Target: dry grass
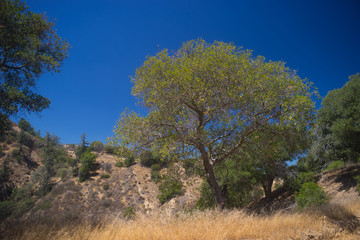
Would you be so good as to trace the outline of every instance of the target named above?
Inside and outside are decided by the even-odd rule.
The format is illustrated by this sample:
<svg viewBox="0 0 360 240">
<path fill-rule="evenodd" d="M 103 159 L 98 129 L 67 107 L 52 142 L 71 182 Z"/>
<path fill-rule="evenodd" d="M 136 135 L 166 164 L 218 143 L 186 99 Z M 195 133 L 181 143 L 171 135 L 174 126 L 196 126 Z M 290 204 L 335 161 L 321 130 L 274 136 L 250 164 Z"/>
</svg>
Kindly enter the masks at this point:
<svg viewBox="0 0 360 240">
<path fill-rule="evenodd" d="M 317 239 L 359 239 L 358 225 L 351 229 L 346 227 L 346 220 L 350 219 L 358 221 L 354 214 L 359 214 L 360 202 L 346 206 L 330 206 L 312 211 L 297 213 L 278 214 L 266 217 L 247 215 L 241 211 L 220 211 L 214 210 L 202 212 L 184 213 L 170 216 L 165 214 L 141 215 L 132 220 L 128 221 L 121 219 L 109 220 L 100 225 L 96 225 L 87 223 L 58 225 L 41 224 L 22 226 L 23 227 L 16 226 L 17 235 L 4 235 L 5 239 L 27 239 L 48 239 L 65 240 L 72 239 L 77 240 L 92 239 L 96 240 L 135 239 L 167 239 L 176 240 L 215 239 Z"/>
</svg>

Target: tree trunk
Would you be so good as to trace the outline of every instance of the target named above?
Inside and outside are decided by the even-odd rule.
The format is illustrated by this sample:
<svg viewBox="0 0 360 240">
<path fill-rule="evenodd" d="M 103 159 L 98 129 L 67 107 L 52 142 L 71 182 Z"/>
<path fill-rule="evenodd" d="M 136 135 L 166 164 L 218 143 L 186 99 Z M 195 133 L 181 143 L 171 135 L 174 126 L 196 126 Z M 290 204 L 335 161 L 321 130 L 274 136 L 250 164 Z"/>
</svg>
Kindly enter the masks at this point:
<svg viewBox="0 0 360 240">
<path fill-rule="evenodd" d="M 263 187 L 265 194 L 265 199 L 269 200 L 273 197 L 271 196 L 272 190 L 272 186 L 274 178 L 275 177 L 269 176 L 268 175 L 263 183 Z"/>
<path fill-rule="evenodd" d="M 219 186 L 218 182 L 217 182 L 213 168 L 213 166 L 211 165 L 206 151 L 205 148 L 201 148 L 200 150 L 203 163 L 205 171 L 206 171 L 207 181 L 210 186 L 211 187 L 216 206 L 224 210 L 226 199 L 224 194 Z"/>
</svg>

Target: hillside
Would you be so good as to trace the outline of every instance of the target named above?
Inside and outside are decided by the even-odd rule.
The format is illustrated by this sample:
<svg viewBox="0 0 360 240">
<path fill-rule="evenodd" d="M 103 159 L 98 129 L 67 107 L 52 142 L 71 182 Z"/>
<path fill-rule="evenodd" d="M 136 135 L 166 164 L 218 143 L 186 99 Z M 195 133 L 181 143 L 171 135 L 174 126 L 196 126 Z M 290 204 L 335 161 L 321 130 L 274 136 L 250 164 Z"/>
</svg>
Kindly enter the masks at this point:
<svg viewBox="0 0 360 240">
<path fill-rule="evenodd" d="M 201 234 L 210 238 L 225 239 L 221 236 L 235 236 L 228 239 L 237 239 L 243 236 L 260 237 L 254 233 L 261 231 L 270 239 L 289 239 L 275 231 L 253 230 L 240 232 L 234 229 L 253 229 L 251 222 L 256 221 L 258 226 L 274 225 L 275 229 L 282 225 L 290 235 L 302 233 L 298 236 L 291 239 L 351 239 L 359 233 L 360 197 L 354 177 L 360 174 L 360 165 L 352 165 L 325 172 L 315 177 L 317 183 L 326 191 L 330 198 L 330 203 L 323 208 L 316 209 L 309 213 L 297 213 L 294 193 L 283 186 L 273 191 L 272 200 L 268 201 L 263 197 L 249 204 L 243 211 L 213 211 L 198 212 L 193 208 L 200 196 L 199 188 L 202 181 L 199 177 L 188 176 L 182 168 L 177 169 L 184 188 L 184 193 L 163 204 L 159 200 L 159 183 L 154 182 L 151 177 L 151 169 L 136 163 L 128 167 L 116 167 L 118 160 L 115 155 L 104 152 L 93 152 L 96 156 L 95 167 L 86 181 L 80 183 L 78 176 L 74 176 L 70 167 L 61 161 L 56 165 L 57 174 L 50 178 L 51 190 L 44 195 L 37 195 L 36 191 L 42 183 L 34 181 L 44 167 L 43 155 L 44 139 L 27 134 L 32 143 L 28 146 L 23 146 L 20 154 L 17 139 L 21 131 L 15 123 L 1 144 L 0 165 L 3 169 L 7 160 L 7 179 L 1 183 L 1 194 L 2 200 L 10 199 L 11 192 L 15 189 L 18 197 L 22 196 L 24 200 L 20 199 L 17 206 L 7 205 L 15 209 L 1 225 L 0 232 L 5 240 L 9 236 L 15 239 L 43 239 L 48 238 L 49 231 L 58 231 L 60 235 L 54 239 L 62 239 L 61 231 L 71 232 L 74 236 L 69 239 L 104 239 L 103 235 L 93 238 L 84 236 L 92 229 L 84 230 L 91 226 L 99 226 L 97 234 L 105 234 L 101 231 L 115 231 L 109 226 L 121 226 L 128 231 L 141 231 L 137 229 L 129 230 L 129 224 L 133 221 L 154 236 L 154 239 L 175 239 L 164 237 L 161 226 L 171 229 L 166 234 L 179 236 L 179 239 L 205 239 Z M 74 145 L 57 145 L 56 150 L 68 162 L 75 158 Z M 191 230 L 190 224 L 198 224 L 204 229 L 198 232 Z M 122 234 L 128 239 L 144 239 L 144 234 L 137 238 L 127 232 Z M 22 222 L 22 229 L 18 235 L 12 235 L 19 230 L 12 229 Z M 153 233 L 147 226 L 154 223 L 158 233 Z M 205 230 L 213 220 L 214 231 Z M 188 228 L 183 236 L 179 228 Z M 67 229 L 75 223 L 78 228 Z M 225 231 L 224 235 L 218 235 L 218 231 Z M 325 217 L 327 219 L 326 232 L 324 225 Z M 36 237 L 42 231 L 43 237 Z M 242 228 L 235 222 L 242 223 Z M 33 226 L 30 230 L 25 226 Z M 34 234 L 33 238 L 26 234 Z M 1 211 L 7 211 L 6 206 Z M 105 239 L 119 239 L 109 237 Z M 167 169 L 160 170 L 165 173 Z M 132 216 L 136 217 L 129 221 Z"/>
</svg>

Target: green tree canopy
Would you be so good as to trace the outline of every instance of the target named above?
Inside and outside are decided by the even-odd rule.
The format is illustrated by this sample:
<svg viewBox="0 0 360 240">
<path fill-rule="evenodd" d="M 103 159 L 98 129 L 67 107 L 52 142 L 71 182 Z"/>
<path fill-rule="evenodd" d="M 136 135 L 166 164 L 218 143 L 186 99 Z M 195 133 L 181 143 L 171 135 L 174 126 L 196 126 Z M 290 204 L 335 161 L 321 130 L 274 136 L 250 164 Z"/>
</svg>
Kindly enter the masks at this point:
<svg viewBox="0 0 360 240">
<path fill-rule="evenodd" d="M 178 51 L 171 55 L 168 50 L 163 50 L 155 56 L 147 58 L 143 65 L 137 69 L 133 81 L 134 85 L 132 93 L 139 98 L 141 104 L 148 108 L 149 112 L 145 117 L 125 111 L 115 128 L 115 140 L 121 145 L 131 149 L 155 148 L 162 154 L 176 153 L 178 157 L 185 156 L 200 159 L 206 173 L 206 179 L 212 190 L 217 206 L 224 207 L 226 199 L 219 186 L 218 181 L 214 173 L 214 166 L 237 155 L 255 133 L 262 132 L 276 135 L 289 128 L 293 128 L 304 131 L 313 117 L 314 104 L 311 99 L 312 91 L 310 83 L 302 79 L 292 70 L 286 67 L 283 62 L 266 61 L 263 56 L 253 57 L 251 51 L 238 48 L 232 44 L 217 42 L 209 44 L 202 40 L 186 42 Z M 273 124 L 277 126 L 277 132 L 272 131 Z"/>
<path fill-rule="evenodd" d="M 339 160 L 347 162 L 356 162 L 360 156 L 360 146 L 359 142 L 360 136 L 360 74 L 349 76 L 349 80 L 342 88 L 331 91 L 323 98 L 322 107 L 318 110 L 315 124 L 312 130 L 313 140 L 313 144 L 310 151 L 310 157 L 307 164 L 319 167 L 325 167 L 329 162 Z"/>
<path fill-rule="evenodd" d="M 48 107 L 51 101 L 33 91 L 36 84 L 36 80 L 45 72 L 59 72 L 62 62 L 68 55 L 69 44 L 56 34 L 55 25 L 43 14 L 38 14 L 31 12 L 25 4 L 17 0 L 0 0 L 0 114 L 11 115 L 15 114 L 22 110 L 30 112 L 39 112 Z"/>
</svg>

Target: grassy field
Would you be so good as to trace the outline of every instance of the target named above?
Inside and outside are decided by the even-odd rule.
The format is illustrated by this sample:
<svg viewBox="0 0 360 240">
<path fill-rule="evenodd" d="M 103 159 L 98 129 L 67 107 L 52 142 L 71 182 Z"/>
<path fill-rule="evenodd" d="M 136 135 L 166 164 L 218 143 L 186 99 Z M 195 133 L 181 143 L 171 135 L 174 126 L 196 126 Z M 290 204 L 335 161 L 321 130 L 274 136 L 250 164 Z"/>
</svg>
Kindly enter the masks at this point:
<svg viewBox="0 0 360 240">
<path fill-rule="evenodd" d="M 185 240 L 206 239 L 309 239 L 360 239 L 359 223 L 360 209 L 360 202 L 344 205 L 328 205 L 321 208 L 300 212 L 276 214 L 271 216 L 252 216 L 240 211 L 225 211 L 211 210 L 202 212 L 182 213 L 171 215 L 160 213 L 149 215 L 137 215 L 133 220 L 116 219 L 104 221 L 100 224 L 85 222 L 80 223 L 34 224 L 20 224 L 7 228 L 3 236 L 4 239 L 51 239 L 62 240 L 69 239 L 82 240 L 86 239 L 93 240 L 107 240 L 124 239 L 128 240 L 153 239 Z"/>
</svg>

